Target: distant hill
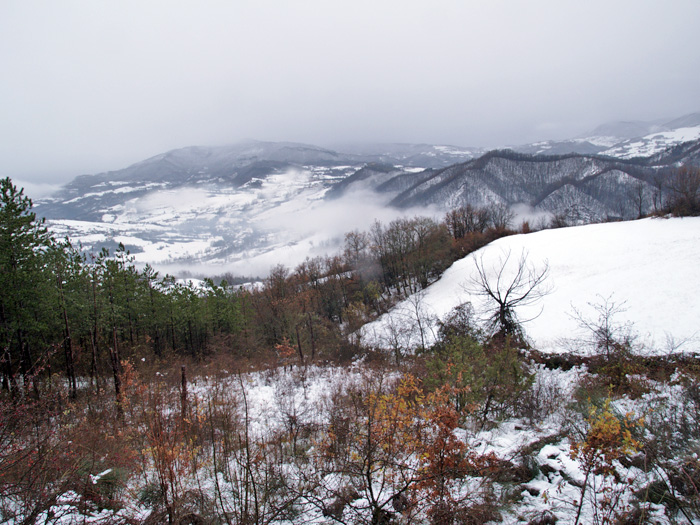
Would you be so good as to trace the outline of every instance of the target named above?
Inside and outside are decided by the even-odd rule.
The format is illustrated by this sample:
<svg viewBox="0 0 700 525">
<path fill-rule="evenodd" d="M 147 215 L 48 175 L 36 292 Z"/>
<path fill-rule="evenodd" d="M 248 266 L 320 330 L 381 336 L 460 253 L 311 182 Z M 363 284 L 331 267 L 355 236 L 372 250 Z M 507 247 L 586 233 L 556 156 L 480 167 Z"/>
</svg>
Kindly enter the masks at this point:
<svg viewBox="0 0 700 525">
<path fill-rule="evenodd" d="M 700 117 L 696 114 L 655 125 L 667 130 L 636 139 L 602 136 L 525 146 L 518 151 L 509 150 L 485 152 L 476 148 L 423 144 L 355 144 L 336 150 L 307 144 L 251 141 L 216 147 L 193 146 L 166 152 L 120 170 L 78 177 L 49 198 L 38 200 L 36 209 L 59 237 L 68 236 L 89 252 L 123 243 L 143 263 L 184 267 L 207 264 L 227 271 L 242 265 L 260 265 L 260 272 L 281 259 L 292 265 L 308 256 L 338 249 L 345 231 L 368 227 L 375 218 L 390 220 L 399 216 L 429 213 L 439 216 L 447 209 L 464 204 L 486 204 L 525 205 L 539 214 L 557 215 L 571 225 L 612 218 L 633 218 L 652 209 L 660 196 L 656 175 L 679 164 L 700 164 L 700 126 L 693 127 Z M 602 131 L 629 134 L 632 127 L 608 125 Z M 566 152 L 573 145 L 586 153 Z"/>
<path fill-rule="evenodd" d="M 575 153 L 589 155 L 600 154 L 622 158 L 653 155 L 683 142 L 700 138 L 700 113 L 693 113 L 678 118 L 648 122 L 640 121 L 623 121 L 606 123 L 587 133 L 573 139 L 541 142 L 513 147 L 511 149 L 522 153 L 552 155 Z"/>
<path fill-rule="evenodd" d="M 666 151 L 666 155 L 637 159 L 617 159 L 601 156 L 573 154 L 552 156 L 523 154 L 510 151 L 493 151 L 475 160 L 431 172 L 391 200 L 392 205 L 403 208 L 436 205 L 448 208 L 466 204 L 486 205 L 494 202 L 508 205 L 525 204 L 543 211 L 565 216 L 569 223 L 582 223 L 609 218 L 634 218 L 641 206 L 645 213 L 652 209 L 655 192 L 660 191 L 655 185 L 655 176 L 676 162 L 696 163 L 700 142 L 696 140 L 681 147 Z M 635 191 L 638 196 L 637 200 L 631 197 Z"/>
</svg>

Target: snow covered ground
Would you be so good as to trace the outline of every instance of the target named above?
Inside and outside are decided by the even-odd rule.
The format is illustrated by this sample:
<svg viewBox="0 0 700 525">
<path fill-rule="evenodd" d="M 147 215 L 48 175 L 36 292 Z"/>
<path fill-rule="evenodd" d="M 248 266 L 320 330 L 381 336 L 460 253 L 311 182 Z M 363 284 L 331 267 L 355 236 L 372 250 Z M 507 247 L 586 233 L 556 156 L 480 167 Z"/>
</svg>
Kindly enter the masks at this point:
<svg viewBox="0 0 700 525">
<path fill-rule="evenodd" d="M 545 352 L 570 351 L 585 353 L 591 349 L 580 342 L 591 338 L 590 332 L 582 328 L 580 319 L 597 322 L 600 307 L 606 304 L 618 310 L 611 320 L 621 327 L 629 322 L 644 352 L 659 354 L 672 350 L 700 353 L 700 218 L 650 218 L 631 222 L 597 224 L 552 230 L 502 238 L 452 265 L 438 281 L 419 294 L 399 303 L 392 311 L 364 327 L 362 333 L 365 343 L 385 347 L 395 344 L 416 347 L 420 344 L 417 315 L 423 317 L 423 334 L 426 345 L 435 339 L 437 319 L 442 319 L 457 305 L 470 301 L 478 314 L 485 316 L 489 308 L 485 299 L 475 294 L 476 261 L 483 265 L 491 282 L 495 283 L 498 272 L 507 260 L 501 279 L 501 286 L 511 282 L 521 254 L 525 254 L 529 265 L 538 270 L 549 265 L 549 274 L 544 284 L 549 292 L 539 303 L 515 311 L 521 320 L 533 319 L 524 324 L 525 331 L 535 348 Z M 399 328 L 407 322 L 412 329 Z"/>
<path fill-rule="evenodd" d="M 532 387 L 544 393 L 551 405 L 548 411 L 533 422 L 523 418 L 511 418 L 486 427 L 469 423 L 455 432 L 478 456 L 496 458 L 504 464 L 528 464 L 530 478 L 525 481 L 491 480 L 495 493 L 510 494 L 510 503 L 501 504 L 501 518 L 489 523 L 519 524 L 548 522 L 531 521 L 550 514 L 562 523 L 574 523 L 585 475 L 582 465 L 571 453 L 572 439 L 576 439 L 574 428 L 583 426 L 582 415 L 568 406 L 579 383 L 586 374 L 585 369 L 577 367 L 565 371 L 534 364 L 536 384 Z M 239 418 L 248 417 L 247 435 L 261 444 L 272 435 L 285 436 L 290 430 L 290 426 L 319 429 L 327 427 L 333 408 L 332 397 L 361 391 L 362 387 L 381 376 L 382 372 L 358 363 L 349 367 L 288 367 L 236 375 L 220 369 L 212 376 L 193 378 L 188 394 L 201 406 L 206 406 L 217 394 L 235 400 Z M 152 511 L 149 505 L 127 494 L 139 494 L 138 484 L 156 476 L 150 469 L 143 477 L 135 477 L 129 490 L 123 496 L 123 505 L 113 510 L 86 508 L 82 497 L 73 491 L 61 495 L 48 511 L 43 512 L 37 522 L 58 524 L 87 523 L 125 523 L 144 522 Z M 598 502 L 605 494 L 605 486 L 621 497 L 617 509 L 623 510 L 630 507 L 631 494 L 648 486 L 656 474 L 615 461 L 615 468 L 628 483 L 614 483 L 612 477 L 592 476 L 579 523 L 602 523 L 595 513 L 604 508 Z M 235 508 L 235 494 L 230 492 L 234 484 L 220 472 L 214 473 L 211 463 L 203 462 L 199 472 L 178 474 L 183 487 L 200 492 L 213 499 L 220 489 L 220 499 L 231 509 Z M 659 385 L 659 391 L 634 401 L 624 398 L 614 401 L 614 410 L 637 417 L 658 409 L 666 399 L 682 408 L 682 388 L 680 384 Z M 334 522 L 320 512 L 317 499 L 300 497 L 295 518 L 274 518 L 271 523 L 295 523 L 324 524 Z M 688 523 L 669 519 L 662 505 L 648 505 L 647 512 L 653 523 Z M 463 489 L 476 486 L 475 501 L 479 499 L 484 480 L 478 477 L 466 476 L 459 481 Z M 112 470 L 98 464 L 88 478 L 94 485 Z M 352 513 L 345 511 L 346 523 L 369 523 L 369 513 L 364 514 L 365 520 L 346 520 Z M 395 371 L 384 377 L 385 385 L 401 378 Z M 352 504 L 362 509 L 367 503 L 359 494 Z M 295 465 L 288 464 L 284 467 L 293 480 Z M 310 457 L 318 443 L 311 441 Z M 376 484 L 377 491 L 389 488 Z M 217 485 L 214 476 L 220 477 Z"/>
</svg>

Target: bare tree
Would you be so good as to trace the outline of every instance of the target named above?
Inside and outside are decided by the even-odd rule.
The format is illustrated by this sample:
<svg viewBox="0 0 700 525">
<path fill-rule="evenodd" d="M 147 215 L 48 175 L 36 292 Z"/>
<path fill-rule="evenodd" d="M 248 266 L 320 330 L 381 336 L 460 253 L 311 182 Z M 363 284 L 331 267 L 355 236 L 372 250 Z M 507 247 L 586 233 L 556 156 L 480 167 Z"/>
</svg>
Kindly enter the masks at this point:
<svg viewBox="0 0 700 525">
<path fill-rule="evenodd" d="M 545 282 L 549 274 L 549 266 L 546 260 L 540 269 L 527 262 L 527 253 L 524 249 L 518 259 L 513 258 L 511 251 L 502 254 L 492 266 L 487 266 L 483 254 L 479 257 L 473 257 L 477 274 L 466 284 L 466 290 L 471 294 L 484 297 L 489 301 L 488 311 L 489 321 L 495 337 L 505 338 L 509 337 L 522 338 L 522 331 L 521 324 L 537 317 L 533 317 L 523 320 L 519 319 L 516 313 L 517 308 L 535 304 L 551 292 L 551 287 L 546 286 Z"/>
<path fill-rule="evenodd" d="M 489 226 L 491 219 L 489 209 L 473 207 L 470 203 L 463 206 L 452 210 L 447 213 L 444 220 L 450 234 L 456 239 L 464 238 L 468 233 L 484 233 Z"/>
<path fill-rule="evenodd" d="M 343 255 L 346 262 L 354 269 L 359 269 L 365 264 L 369 258 L 370 240 L 369 234 L 358 230 L 354 230 L 345 234 L 345 242 Z"/>
<path fill-rule="evenodd" d="M 409 297 L 406 302 L 407 316 L 410 320 L 409 322 L 412 326 L 411 333 L 418 333 L 420 340 L 420 350 L 425 351 L 426 347 L 426 340 L 429 331 L 432 336 L 430 340 L 431 342 L 435 340 L 435 334 L 432 327 L 436 324 L 424 300 L 425 292 L 421 291 Z"/>
<path fill-rule="evenodd" d="M 648 208 L 647 184 L 642 180 L 636 180 L 628 189 L 628 193 L 631 201 L 633 204 L 638 219 L 643 217 L 646 209 Z"/>
<path fill-rule="evenodd" d="M 664 171 L 657 171 L 652 177 L 651 183 L 653 187 L 652 199 L 654 211 L 656 213 L 662 210 L 665 204 L 665 191 L 668 185 L 668 172 Z"/>
<path fill-rule="evenodd" d="M 507 204 L 493 202 L 488 208 L 488 210 L 492 227 L 497 230 L 506 230 L 511 226 L 512 222 L 515 217 L 515 213 L 510 208 Z"/>
<path fill-rule="evenodd" d="M 669 183 L 669 188 L 672 194 L 670 204 L 671 212 L 679 216 L 696 216 L 700 214 L 700 168 L 689 166 L 681 166 L 671 177 Z"/>
<path fill-rule="evenodd" d="M 568 342 L 572 350 L 586 348 L 591 352 L 591 359 L 587 365 L 590 372 L 596 375 L 609 388 L 615 391 L 625 391 L 636 383 L 632 375 L 636 372 L 638 365 L 634 359 L 634 354 L 642 347 L 636 344 L 636 335 L 632 322 L 618 322 L 617 317 L 627 310 L 626 302 L 615 302 L 612 294 L 607 297 L 598 294 L 598 302 L 589 302 L 587 312 L 583 312 L 572 305 L 573 314 L 569 314 L 572 319 L 578 323 L 582 333 L 573 340 Z"/>
<path fill-rule="evenodd" d="M 592 350 L 594 354 L 601 355 L 607 359 L 619 358 L 621 353 L 631 349 L 634 341 L 633 326 L 631 322 L 620 323 L 614 318 L 627 311 L 626 301 L 615 302 L 612 293 L 608 298 L 598 294 L 598 301 L 586 303 L 595 313 L 595 319 L 586 314 L 572 305 L 573 312 L 570 316 L 587 335 L 582 338 L 577 338 L 575 342 L 578 346 L 583 343 Z"/>
</svg>

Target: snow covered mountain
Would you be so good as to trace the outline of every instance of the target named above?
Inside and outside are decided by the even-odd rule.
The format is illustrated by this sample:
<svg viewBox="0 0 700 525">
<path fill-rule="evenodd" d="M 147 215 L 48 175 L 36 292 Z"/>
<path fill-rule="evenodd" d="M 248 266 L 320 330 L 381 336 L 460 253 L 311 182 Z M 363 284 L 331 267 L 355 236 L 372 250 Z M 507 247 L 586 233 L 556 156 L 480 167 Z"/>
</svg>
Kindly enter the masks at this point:
<svg viewBox="0 0 700 525">
<path fill-rule="evenodd" d="M 405 207 L 443 203 L 447 207 L 455 207 L 465 203 L 484 205 L 494 202 L 510 205 L 525 204 L 553 214 L 564 214 L 569 222 L 585 222 L 608 217 L 630 217 L 633 213 L 633 202 L 625 196 L 629 188 L 638 183 L 643 185 L 644 193 L 652 194 L 653 189 L 650 182 L 652 170 L 638 164 L 616 162 L 599 157 L 572 154 L 559 156 L 530 156 L 507 151 L 496 151 L 475 160 L 436 171 L 397 196 L 391 203 L 396 206 Z"/>
<path fill-rule="evenodd" d="M 700 276 L 695 265 L 700 258 L 700 217 L 664 219 L 659 218 L 571 227 L 505 237 L 454 263 L 437 282 L 418 294 L 408 298 L 378 320 L 365 326 L 362 331 L 364 343 L 387 347 L 396 341 L 395 326 L 413 326 L 414 330 L 402 330 L 398 335 L 404 347 L 418 347 L 422 338 L 415 327 L 424 326 L 423 339 L 427 345 L 435 340 L 438 320 L 444 319 L 455 306 L 471 301 L 476 313 L 483 317 L 489 309 L 489 302 L 478 293 L 477 261 L 484 270 L 489 280 L 503 292 L 512 282 L 522 254 L 526 256 L 528 267 L 538 270 L 550 268 L 544 284 L 548 292 L 541 301 L 515 311 L 521 320 L 530 320 L 524 324 L 525 332 L 537 350 L 553 352 L 572 351 L 585 354 L 592 349 L 580 345 L 592 336 L 581 325 L 581 318 L 597 323 L 600 313 L 595 307 L 615 305 L 618 312 L 610 321 L 624 331 L 628 326 L 648 353 L 663 353 L 671 350 L 700 352 L 700 328 L 696 322 L 700 317 Z M 422 323 L 405 321 L 415 320 L 418 311 L 422 317 Z M 576 348 L 570 348 L 568 342 L 577 340 Z"/>
<path fill-rule="evenodd" d="M 426 171 L 414 178 L 415 182 L 391 201 L 391 205 L 403 208 L 440 205 L 446 209 L 467 203 L 485 205 L 496 202 L 510 206 L 523 204 L 536 210 L 561 217 L 569 224 L 580 224 L 607 219 L 630 219 L 651 211 L 661 198 L 660 176 L 681 164 L 700 165 L 700 139 L 680 144 L 648 157 L 616 158 L 597 155 L 568 154 L 564 155 L 528 155 L 507 150 L 490 152 L 474 160 L 439 170 Z"/>
<path fill-rule="evenodd" d="M 291 143 L 248 142 L 224 147 L 189 147 L 165 153 L 118 171 L 78 177 L 53 197 L 38 202 L 37 213 L 46 217 L 52 230 L 60 237 L 68 236 L 89 251 L 98 251 L 102 246 L 113 249 L 121 242 L 134 254 L 138 262 L 155 264 L 175 270 L 196 265 L 198 271 L 231 271 L 264 274 L 270 266 L 282 260 L 293 265 L 319 250 L 322 254 L 350 228 L 367 228 L 375 217 L 390 219 L 403 212 L 386 209 L 386 203 L 396 194 L 368 191 L 360 180 L 369 177 L 374 185 L 381 179 L 402 175 L 410 177 L 424 169 L 401 164 L 417 162 L 418 158 L 428 159 L 431 166 L 443 166 L 471 158 L 472 152 L 437 146 L 392 147 L 389 154 L 340 153 L 320 147 Z M 377 159 L 392 164 L 376 164 Z M 334 198 L 331 212 L 329 201 Z"/>
<path fill-rule="evenodd" d="M 307 257 L 336 251 L 346 231 L 369 228 L 374 219 L 388 221 L 401 215 L 432 214 L 439 217 L 448 209 L 465 203 L 525 205 L 537 212 L 562 216 L 571 224 L 613 217 L 632 218 L 652 207 L 655 174 L 679 163 L 700 164 L 700 113 L 660 124 L 607 125 L 596 132 L 617 134 L 618 138 L 590 137 L 584 141 L 568 141 L 599 154 L 533 155 L 510 151 L 484 152 L 476 148 L 418 144 L 354 144 L 338 150 L 303 144 L 249 141 L 228 146 L 183 148 L 164 153 L 118 171 L 78 177 L 53 196 L 37 202 L 37 214 L 48 218 L 50 227 L 60 237 L 68 236 L 88 251 L 98 251 L 102 246 L 113 249 L 122 242 L 141 263 L 150 263 L 173 272 L 186 268 L 201 272 L 266 273 L 271 266 L 280 262 L 293 266 Z M 532 152 L 567 150 L 561 142 L 557 147 L 528 146 Z M 635 139 L 620 137 L 653 128 L 655 134 Z"/>
<path fill-rule="evenodd" d="M 536 155 L 558 155 L 572 153 L 591 155 L 597 154 L 621 158 L 645 157 L 657 154 L 669 148 L 685 142 L 700 139 L 700 113 L 693 113 L 676 119 L 647 122 L 638 121 L 614 122 L 604 124 L 579 137 L 568 140 L 554 141 L 545 141 L 526 145 L 511 147 L 515 151 Z"/>
<path fill-rule="evenodd" d="M 657 154 L 673 146 L 700 139 L 700 124 L 699 125 L 685 127 L 652 133 L 642 137 L 627 140 L 612 147 L 602 152 L 603 155 L 626 159 L 638 157 L 645 157 Z M 698 121 L 700 122 L 700 115 Z"/>
</svg>

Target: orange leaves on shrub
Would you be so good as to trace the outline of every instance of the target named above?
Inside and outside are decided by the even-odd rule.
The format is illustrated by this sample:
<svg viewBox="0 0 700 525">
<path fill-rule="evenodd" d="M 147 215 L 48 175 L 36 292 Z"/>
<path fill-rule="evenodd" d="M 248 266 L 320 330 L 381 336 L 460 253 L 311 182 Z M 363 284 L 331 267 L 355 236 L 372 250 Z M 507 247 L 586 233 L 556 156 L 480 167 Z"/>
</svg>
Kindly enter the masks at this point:
<svg viewBox="0 0 700 525">
<path fill-rule="evenodd" d="M 602 409 L 594 407 L 590 411 L 588 419 L 589 429 L 583 441 L 572 441 L 570 454 L 573 459 L 581 461 L 585 472 L 590 469 L 594 474 L 612 475 L 614 471 L 613 462 L 625 456 L 636 453 L 641 447 L 640 443 L 632 437 L 634 432 L 643 426 L 643 418 L 633 419 L 631 414 L 627 414 L 624 418 L 618 418 L 613 412 L 610 406 L 610 399 L 607 399 Z"/>
<path fill-rule="evenodd" d="M 291 358 L 295 353 L 295 349 L 291 345 L 288 339 L 284 337 L 283 343 L 274 345 L 278 356 L 284 360 Z"/>
<path fill-rule="evenodd" d="M 591 502 L 594 515 L 601 515 L 603 523 L 612 523 L 612 519 L 624 493 L 631 488 L 631 480 L 627 483 L 618 483 L 618 476 L 615 462 L 625 456 L 634 454 L 641 448 L 641 444 L 633 438 L 633 433 L 642 427 L 644 423 L 642 418 L 634 419 L 630 413 L 620 418 L 613 412 L 609 397 L 601 409 L 595 407 L 591 408 L 587 422 L 589 428 L 584 438 L 580 441 L 572 440 L 570 455 L 572 459 L 579 461 L 584 476 L 579 500 L 575 503 L 577 510 L 574 525 L 579 525 L 587 489 L 592 479 L 592 487 L 595 491 Z M 596 486 L 595 476 L 603 476 L 602 485 Z"/>
<path fill-rule="evenodd" d="M 407 499 L 410 511 L 437 505 L 444 509 L 456 509 L 459 503 L 455 498 L 462 479 L 466 476 L 487 476 L 494 463 L 494 458 L 477 454 L 457 431 L 464 414 L 452 400 L 460 393 L 455 387 L 446 385 L 429 393 L 425 392 L 419 379 L 411 375 L 404 375 L 393 388 L 379 382 L 364 392 L 351 395 L 352 411 L 336 415 L 337 423 L 330 425 L 321 447 L 323 460 L 334 462 L 339 472 L 354 478 L 355 486 L 362 486 L 367 496 L 376 499 L 373 504 L 380 508 L 384 505 L 373 491 L 372 485 L 394 488 L 389 495 Z"/>
</svg>

